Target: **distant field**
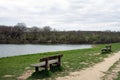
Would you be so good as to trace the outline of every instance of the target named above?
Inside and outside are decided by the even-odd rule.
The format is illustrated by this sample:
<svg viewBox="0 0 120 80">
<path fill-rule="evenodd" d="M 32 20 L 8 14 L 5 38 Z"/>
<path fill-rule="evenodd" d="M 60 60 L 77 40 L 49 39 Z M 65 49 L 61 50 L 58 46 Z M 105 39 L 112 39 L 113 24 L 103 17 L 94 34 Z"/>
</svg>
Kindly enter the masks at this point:
<svg viewBox="0 0 120 80">
<path fill-rule="evenodd" d="M 65 51 L 51 52 L 46 53 L 42 54 L 39 53 L 35 54 L 26 55 L 22 56 L 8 57 L 4 58 L 0 58 L 0 80 L 14 80 L 23 73 L 26 67 L 30 67 L 30 63 L 31 64 L 39 62 L 39 59 L 43 57 L 49 56 L 51 55 L 62 54 L 64 55 L 62 61 L 62 67 L 64 70 L 60 72 L 58 72 L 52 73 L 50 78 L 54 78 L 53 79 L 58 76 L 64 76 L 68 74 L 70 72 L 81 70 L 84 68 L 91 66 L 92 66 L 96 63 L 103 61 L 103 59 L 109 55 L 110 54 L 100 54 L 101 51 L 100 50 L 106 46 L 104 45 L 108 45 L 106 44 L 99 44 L 101 45 L 96 45 L 92 48 L 88 49 L 84 49 L 70 50 Z M 116 52 L 120 50 L 120 43 L 115 43 L 110 45 L 112 45 L 112 50 L 113 52 L 111 53 Z M 14 75 L 14 77 L 8 78 L 2 77 L 5 75 Z M 35 69 L 33 68 L 32 68 L 30 69 Z M 31 78 L 30 78 L 28 79 L 33 79 Z"/>
</svg>

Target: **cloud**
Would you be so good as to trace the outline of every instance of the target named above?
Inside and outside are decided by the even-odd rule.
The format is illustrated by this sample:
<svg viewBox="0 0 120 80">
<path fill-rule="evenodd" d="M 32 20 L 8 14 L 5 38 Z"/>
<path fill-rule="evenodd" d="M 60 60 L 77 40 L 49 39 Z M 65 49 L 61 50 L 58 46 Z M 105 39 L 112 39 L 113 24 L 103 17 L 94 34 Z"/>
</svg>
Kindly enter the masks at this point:
<svg viewBox="0 0 120 80">
<path fill-rule="evenodd" d="M 97 0 L 99 1 L 93 0 L 12 0 L 14 1 L 7 0 L 4 0 L 0 1 L 0 24 L 9 25 L 14 25 L 19 22 L 23 22 L 27 24 L 29 26 L 34 26 L 34 25 L 42 27 L 43 26 L 48 25 L 54 28 L 61 30 L 109 30 L 119 30 L 120 32 L 120 27 L 118 26 L 120 21 L 120 1 L 118 0 Z M 109 25 L 109 29 L 108 27 Z"/>
</svg>

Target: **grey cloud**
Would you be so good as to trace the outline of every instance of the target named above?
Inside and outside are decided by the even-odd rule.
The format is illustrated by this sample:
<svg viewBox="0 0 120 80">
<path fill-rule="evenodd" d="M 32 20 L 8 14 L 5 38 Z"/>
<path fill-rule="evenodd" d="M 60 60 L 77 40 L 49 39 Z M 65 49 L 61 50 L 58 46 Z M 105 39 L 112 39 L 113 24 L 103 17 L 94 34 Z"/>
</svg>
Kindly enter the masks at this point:
<svg viewBox="0 0 120 80">
<path fill-rule="evenodd" d="M 109 28 L 106 26 L 110 26 L 109 30 L 110 29 L 113 30 L 118 29 L 116 30 L 120 30 L 120 27 L 118 26 L 120 21 L 120 1 L 118 0 L 98 0 L 100 1 L 92 0 L 63 0 L 59 1 L 53 0 L 49 1 L 49 0 L 44 1 L 42 0 L 37 1 L 33 0 L 24 0 L 26 1 L 17 0 L 13 2 L 8 1 L 10 0 L 0 1 L 0 24 L 15 24 L 18 22 L 24 22 L 28 25 L 31 26 L 36 25 L 41 26 L 45 25 L 49 25 L 55 28 L 62 30 L 106 30 Z M 117 25 L 118 27 L 116 28 L 115 26 Z"/>
</svg>

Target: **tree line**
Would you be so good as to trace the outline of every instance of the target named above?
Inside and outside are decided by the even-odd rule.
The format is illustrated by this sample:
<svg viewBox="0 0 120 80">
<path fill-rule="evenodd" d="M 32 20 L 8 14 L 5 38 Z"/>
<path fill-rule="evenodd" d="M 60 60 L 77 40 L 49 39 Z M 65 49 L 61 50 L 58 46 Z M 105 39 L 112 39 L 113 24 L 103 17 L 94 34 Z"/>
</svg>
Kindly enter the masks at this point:
<svg viewBox="0 0 120 80">
<path fill-rule="evenodd" d="M 19 23 L 13 26 L 8 26 L 0 25 L 0 44 L 29 44 L 29 43 L 32 44 L 92 44 L 109 43 L 113 43 L 120 42 L 120 32 L 106 31 L 60 31 L 53 29 L 49 26 L 44 26 L 46 27 L 41 28 L 34 26 L 30 28 L 29 28 L 23 23 Z"/>
</svg>

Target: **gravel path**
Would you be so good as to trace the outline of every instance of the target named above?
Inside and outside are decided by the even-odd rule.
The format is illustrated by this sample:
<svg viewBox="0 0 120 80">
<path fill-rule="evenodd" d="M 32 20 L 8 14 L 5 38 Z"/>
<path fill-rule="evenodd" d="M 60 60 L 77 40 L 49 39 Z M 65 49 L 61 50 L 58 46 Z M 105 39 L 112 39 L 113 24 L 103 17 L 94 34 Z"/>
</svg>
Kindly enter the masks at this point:
<svg viewBox="0 0 120 80">
<path fill-rule="evenodd" d="M 104 61 L 97 64 L 90 68 L 87 68 L 87 69 L 76 72 L 73 72 L 69 74 L 70 75 L 63 77 L 59 77 L 55 79 L 58 80 L 101 80 L 101 77 L 105 75 L 104 72 L 108 72 L 107 71 L 114 63 L 120 59 L 120 51 L 118 52 L 113 55 L 109 57 L 104 59 Z"/>
</svg>

